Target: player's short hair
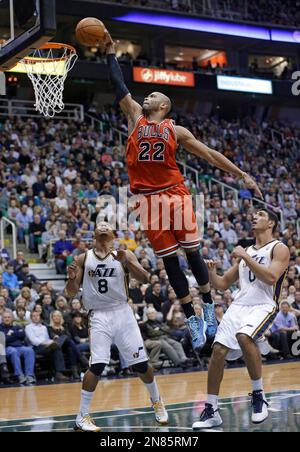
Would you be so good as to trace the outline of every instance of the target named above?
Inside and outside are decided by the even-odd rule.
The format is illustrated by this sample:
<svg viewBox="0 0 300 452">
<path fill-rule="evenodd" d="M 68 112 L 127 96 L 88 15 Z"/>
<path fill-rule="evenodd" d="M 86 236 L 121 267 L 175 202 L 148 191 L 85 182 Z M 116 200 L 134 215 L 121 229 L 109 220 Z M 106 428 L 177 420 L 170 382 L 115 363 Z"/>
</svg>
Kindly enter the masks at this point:
<svg viewBox="0 0 300 452">
<path fill-rule="evenodd" d="M 278 222 L 278 217 L 276 213 L 268 209 L 260 209 L 260 211 L 266 212 L 268 215 L 269 220 L 275 223 L 273 228 L 272 231 L 273 235 L 276 231 L 278 226 L 279 220 Z"/>
</svg>

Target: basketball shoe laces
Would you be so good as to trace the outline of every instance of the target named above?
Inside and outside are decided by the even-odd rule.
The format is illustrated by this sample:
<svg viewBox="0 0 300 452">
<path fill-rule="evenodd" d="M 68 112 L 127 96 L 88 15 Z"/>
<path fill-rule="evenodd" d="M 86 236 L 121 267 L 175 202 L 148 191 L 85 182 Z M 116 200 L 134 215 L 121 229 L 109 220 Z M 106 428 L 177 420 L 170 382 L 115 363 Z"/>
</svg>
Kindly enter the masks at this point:
<svg viewBox="0 0 300 452">
<path fill-rule="evenodd" d="M 269 406 L 269 404 L 264 400 L 262 391 L 254 391 L 254 392 L 249 394 L 249 398 L 250 396 L 252 399 L 251 404 L 255 413 L 260 413 L 262 410 L 264 403 L 268 408 Z"/>
<path fill-rule="evenodd" d="M 161 418 L 165 415 L 165 412 L 164 407 L 161 401 L 162 400 L 158 400 L 158 401 L 153 403 L 153 408 L 156 414 Z"/>
<path fill-rule="evenodd" d="M 195 340 L 198 340 L 199 336 L 199 324 L 196 316 L 193 317 L 188 319 L 189 321 L 189 325 L 192 338 L 193 342 Z"/>
<path fill-rule="evenodd" d="M 207 326 L 214 326 L 216 321 L 215 316 L 214 305 L 212 304 L 210 304 L 206 306 L 205 313 L 205 321 L 207 322 Z"/>
</svg>

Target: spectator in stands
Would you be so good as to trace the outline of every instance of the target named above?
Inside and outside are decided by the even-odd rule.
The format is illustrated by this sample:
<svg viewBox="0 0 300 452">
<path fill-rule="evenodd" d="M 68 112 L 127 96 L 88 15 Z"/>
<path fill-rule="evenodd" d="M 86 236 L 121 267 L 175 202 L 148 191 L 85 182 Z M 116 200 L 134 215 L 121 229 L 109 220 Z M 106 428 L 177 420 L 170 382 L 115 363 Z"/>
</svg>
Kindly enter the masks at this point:
<svg viewBox="0 0 300 452">
<path fill-rule="evenodd" d="M 167 324 L 170 328 L 170 337 L 181 343 L 186 352 L 189 344 L 191 349 L 190 334 L 186 325 L 186 318 L 182 310 L 180 302 L 176 300 L 171 307 L 169 312 L 166 318 Z"/>
<path fill-rule="evenodd" d="M 70 364 L 73 378 L 77 380 L 80 380 L 78 364 L 81 364 L 83 369 L 85 370 L 89 367 L 89 363 L 87 359 L 83 356 L 72 339 L 70 333 L 67 328 L 64 327 L 64 320 L 61 312 L 57 311 L 53 311 L 50 316 L 50 324 L 48 328 L 49 338 L 55 341 L 55 342 L 68 357 L 68 360 Z"/>
<path fill-rule="evenodd" d="M 27 311 L 24 306 L 19 306 L 13 313 L 13 319 L 14 317 L 13 326 L 18 326 L 24 328 L 30 323 L 30 311 Z"/>
<path fill-rule="evenodd" d="M 71 255 L 74 249 L 73 245 L 71 240 L 67 240 L 66 237 L 66 232 L 60 229 L 59 234 L 59 240 L 55 243 L 53 251 L 54 253 L 56 270 L 58 274 L 66 274 L 66 258 Z"/>
<path fill-rule="evenodd" d="M 135 240 L 131 238 L 128 231 L 125 231 L 124 234 L 124 238 L 119 240 L 120 245 L 125 245 L 127 249 L 133 252 L 137 249 L 138 246 Z"/>
<path fill-rule="evenodd" d="M 17 312 L 19 308 L 21 308 L 25 309 L 26 313 L 25 318 L 27 319 L 25 320 L 30 320 L 30 311 L 29 311 L 27 302 L 23 297 L 22 299 L 21 295 L 17 297 L 15 301 L 15 309 L 13 312 L 14 319 L 17 319 Z"/>
<path fill-rule="evenodd" d="M 42 222 L 40 215 L 34 215 L 34 221 L 30 223 L 29 228 L 29 247 L 31 252 L 33 253 L 37 253 L 39 252 L 38 247 L 42 242 L 41 238 L 43 233 L 44 231 L 45 233 L 45 227 Z"/>
<path fill-rule="evenodd" d="M 293 304 L 292 305 L 292 311 L 295 315 L 298 321 L 299 328 L 300 326 L 300 290 L 296 290 L 295 295 L 295 300 Z"/>
<path fill-rule="evenodd" d="M 9 290 L 13 296 L 17 296 L 18 292 L 19 294 L 20 284 L 18 278 L 14 272 L 14 268 L 12 265 L 8 264 L 7 269 L 8 270 L 3 273 L 3 286 L 9 289 Z"/>
<path fill-rule="evenodd" d="M 2 296 L 3 297 L 5 302 L 5 307 L 8 309 L 12 310 L 14 307 L 14 303 L 10 296 L 9 290 L 5 287 L 4 287 L 0 289 L 0 300 Z"/>
<path fill-rule="evenodd" d="M 52 305 L 52 299 L 50 294 L 45 294 L 42 299 L 42 316 L 43 322 L 47 325 L 51 324 L 50 323 L 50 319 L 51 315 L 54 310 L 54 308 Z"/>
<path fill-rule="evenodd" d="M 71 311 L 67 314 L 65 316 L 65 321 L 70 329 L 72 325 L 73 321 L 73 316 L 78 312 L 82 314 L 84 321 L 88 322 L 87 321 L 88 317 L 87 313 L 84 309 L 82 304 L 80 300 L 76 298 L 74 298 L 71 302 Z"/>
<path fill-rule="evenodd" d="M 146 306 L 145 305 L 145 304 L 142 292 L 138 283 L 136 279 L 131 278 L 129 284 L 129 296 L 132 300 L 134 304 L 138 307 L 139 311 Z"/>
<path fill-rule="evenodd" d="M 277 315 L 273 325 L 270 330 L 271 334 L 271 342 L 274 348 L 280 350 L 282 356 L 286 359 L 292 358 L 291 353 L 291 343 L 293 334 L 297 331 L 299 331 L 299 327 L 295 315 L 291 311 L 290 304 L 286 301 L 282 301 L 280 307 L 280 311 Z"/>
<path fill-rule="evenodd" d="M 237 244 L 238 240 L 237 234 L 236 233 L 231 224 L 229 220 L 225 220 L 223 223 L 224 227 L 221 229 L 221 233 L 222 237 L 226 242 L 230 250 Z"/>
<path fill-rule="evenodd" d="M 16 259 L 10 261 L 9 264 L 13 266 L 15 275 L 18 275 L 22 269 L 22 266 L 27 263 L 25 259 L 24 254 L 22 251 L 18 251 L 17 254 Z"/>
<path fill-rule="evenodd" d="M 65 317 L 68 313 L 69 315 L 70 309 L 70 308 L 67 301 L 65 297 L 61 295 L 60 297 L 59 295 L 55 302 L 55 310 L 61 312 L 61 313 L 65 319 Z"/>
<path fill-rule="evenodd" d="M 161 292 L 161 285 L 159 282 L 155 282 L 157 283 L 153 284 L 151 292 L 149 292 L 146 296 L 146 300 L 145 300 L 148 305 L 152 305 L 155 309 L 156 311 L 161 312 L 162 310 L 162 305 L 164 301 L 164 299 Z"/>
<path fill-rule="evenodd" d="M 13 365 L 15 377 L 16 376 L 20 384 L 35 384 L 34 365 L 35 367 L 35 354 L 32 347 L 26 345 L 25 338 L 25 332 L 23 328 L 19 326 L 13 326 L 13 316 L 10 311 L 6 311 L 3 315 L 3 320 L 0 329 L 5 335 L 6 341 L 6 355 Z M 22 368 L 21 358 L 23 357 L 24 361 L 24 371 Z"/>
<path fill-rule="evenodd" d="M 6 340 L 5 335 L 1 330 L 0 332 L 0 378 L 4 384 L 10 384 L 11 382 L 9 377 L 9 373 L 7 365 L 6 352 Z"/>
<path fill-rule="evenodd" d="M 180 367 L 184 368 L 188 367 L 189 363 L 188 359 L 185 353 L 181 344 L 170 337 L 170 329 L 167 325 L 157 321 L 157 313 L 155 309 L 151 307 L 147 309 L 147 319 L 145 326 L 145 333 L 147 338 L 157 340 L 160 342 L 162 352 L 166 354 L 169 359 L 173 362 L 176 367 L 180 366 Z"/>
<path fill-rule="evenodd" d="M 38 284 L 39 281 L 37 277 L 32 273 L 30 273 L 30 271 L 29 264 L 25 263 L 26 264 L 23 264 L 21 269 L 18 274 L 18 278 L 21 285 L 24 286 L 28 286 L 32 287 L 32 285 L 37 284 Z"/>
<path fill-rule="evenodd" d="M 65 372 L 65 366 L 64 357 L 62 352 L 58 345 L 54 341 L 50 339 L 47 328 L 41 322 L 40 314 L 37 312 L 32 312 L 31 317 L 31 323 L 27 325 L 25 329 L 26 337 L 33 347 L 36 354 L 44 356 L 50 356 L 53 362 L 55 373 L 55 378 L 59 381 L 68 381 L 68 378 L 62 373 Z"/>
<path fill-rule="evenodd" d="M 51 245 L 52 246 L 51 242 L 53 243 L 59 240 L 58 229 L 57 223 L 53 223 L 55 224 L 46 225 L 46 230 L 42 235 L 42 256 L 44 260 L 47 260 L 47 257 L 49 253 L 49 249 Z"/>
<path fill-rule="evenodd" d="M 20 295 L 21 298 L 25 300 L 26 304 L 25 307 L 30 311 L 32 311 L 34 309 L 35 305 L 35 301 L 32 295 L 31 290 L 28 286 L 24 286 L 21 290 Z"/>
<path fill-rule="evenodd" d="M 73 314 L 73 320 L 72 325 L 70 329 L 71 334 L 73 339 L 76 344 L 78 349 L 81 353 L 90 351 L 89 338 L 88 329 L 83 316 L 80 312 L 77 312 Z"/>
</svg>

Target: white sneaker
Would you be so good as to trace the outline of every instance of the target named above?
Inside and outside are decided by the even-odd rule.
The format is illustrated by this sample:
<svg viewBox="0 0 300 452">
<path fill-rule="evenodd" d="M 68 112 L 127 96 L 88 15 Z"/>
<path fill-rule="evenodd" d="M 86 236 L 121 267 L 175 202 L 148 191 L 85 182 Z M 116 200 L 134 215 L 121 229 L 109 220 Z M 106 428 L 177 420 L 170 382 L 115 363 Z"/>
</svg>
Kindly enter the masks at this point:
<svg viewBox="0 0 300 452">
<path fill-rule="evenodd" d="M 75 426 L 74 430 L 78 431 L 87 432 L 100 432 L 101 428 L 95 425 L 95 424 L 92 418 L 88 415 L 82 416 L 81 412 L 77 417 L 76 419 Z"/>
<path fill-rule="evenodd" d="M 200 420 L 196 422 L 192 425 L 193 430 L 203 429 L 207 429 L 215 427 L 220 427 L 223 423 L 222 419 L 219 413 L 219 410 L 214 411 L 213 406 L 210 404 L 205 404 L 205 408 L 200 417 Z"/>
<path fill-rule="evenodd" d="M 158 424 L 164 425 L 168 424 L 168 414 L 166 409 L 162 400 L 160 399 L 159 401 L 152 403 L 153 408 L 155 413 L 155 418 Z"/>
<path fill-rule="evenodd" d="M 259 424 L 263 422 L 267 419 L 269 415 L 268 408 L 269 406 L 264 396 L 263 391 L 255 391 L 251 394 L 248 395 L 253 398 L 252 399 L 252 422 L 255 424 Z"/>
</svg>

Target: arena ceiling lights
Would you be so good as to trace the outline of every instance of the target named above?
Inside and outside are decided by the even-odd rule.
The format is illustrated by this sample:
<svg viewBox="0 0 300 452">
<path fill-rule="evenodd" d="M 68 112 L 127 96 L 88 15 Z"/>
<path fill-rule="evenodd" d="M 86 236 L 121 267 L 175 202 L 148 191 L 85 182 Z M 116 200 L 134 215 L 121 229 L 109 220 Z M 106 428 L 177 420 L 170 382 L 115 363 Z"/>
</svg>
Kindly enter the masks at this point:
<svg viewBox="0 0 300 452">
<path fill-rule="evenodd" d="M 245 24 L 237 24 L 206 19 L 201 19 L 190 17 L 175 15 L 140 12 L 130 12 L 120 16 L 112 18 L 115 20 L 132 23 L 158 26 L 210 33 L 247 38 L 269 41 L 284 42 L 300 44 L 300 31 L 273 29 L 268 27 L 256 26 Z"/>
</svg>

